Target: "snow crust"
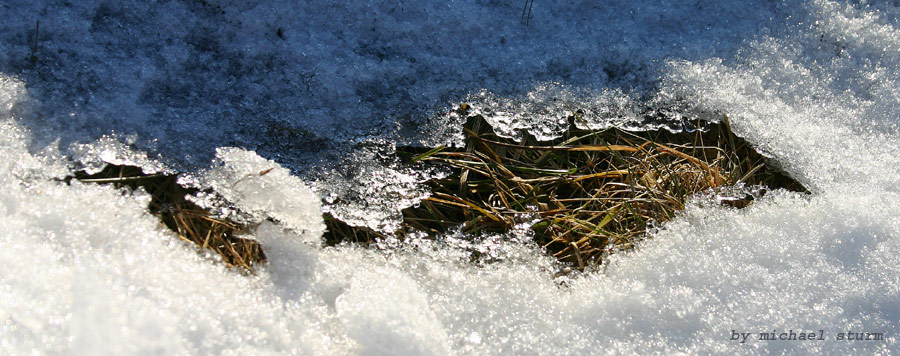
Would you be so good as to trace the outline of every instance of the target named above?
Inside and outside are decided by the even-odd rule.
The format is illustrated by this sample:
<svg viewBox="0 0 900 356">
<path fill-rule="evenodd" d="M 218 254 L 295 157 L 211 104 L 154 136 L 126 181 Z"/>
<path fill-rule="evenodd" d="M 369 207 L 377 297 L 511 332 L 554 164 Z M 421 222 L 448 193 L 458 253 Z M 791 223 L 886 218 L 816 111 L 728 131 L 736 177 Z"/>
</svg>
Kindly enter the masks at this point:
<svg viewBox="0 0 900 356">
<path fill-rule="evenodd" d="M 895 210 L 900 194 L 900 9 L 889 3 L 815 1 L 770 3 L 723 2 L 704 8 L 623 1 L 595 11 L 589 3 L 536 3 L 529 32 L 515 24 L 521 4 L 439 1 L 416 7 L 401 2 L 347 3 L 333 8 L 245 2 L 75 3 L 15 2 L 0 4 L 4 26 L 0 55 L 0 213 L 0 354 L 335 354 L 499 355 L 504 354 L 892 354 L 900 351 L 900 219 Z M 699 197 L 634 252 L 614 254 L 602 272 L 553 278 L 559 266 L 531 245 L 524 230 L 504 236 L 464 236 L 451 232 L 437 241 L 417 240 L 366 249 L 351 246 L 321 247 L 320 199 L 270 153 L 288 156 L 281 146 L 267 146 L 261 127 L 289 122 L 284 128 L 347 137 L 404 121 L 381 120 L 385 108 L 402 96 L 386 95 L 379 85 L 425 95 L 409 105 L 431 105 L 452 86 L 480 83 L 497 97 L 510 98 L 533 89 L 536 81 L 561 80 L 573 88 L 634 86 L 646 96 L 685 103 L 689 111 L 728 114 L 737 132 L 763 149 L 814 192 L 808 196 L 775 190 L 741 211 L 714 203 L 715 197 Z M 148 194 L 61 180 L 91 157 L 153 161 L 155 156 L 206 165 L 192 174 L 193 184 L 209 187 L 261 224 L 251 235 L 263 245 L 270 262 L 254 277 L 227 271 L 210 256 L 177 240 L 147 212 Z M 262 57 L 280 51 L 271 69 L 229 78 L 223 53 Z M 25 69 L 31 14 L 42 14 L 44 69 Z M 405 55 L 422 46 L 422 27 L 445 35 L 469 35 L 476 42 L 442 41 L 413 64 Z M 590 63 L 616 63 L 615 58 L 631 58 L 650 69 L 628 71 L 622 79 L 603 78 Z M 759 332 L 824 331 L 825 341 L 759 341 Z M 884 341 L 834 341 L 837 332 L 883 332 Z M 316 68 L 320 81 L 278 87 L 273 81 L 302 77 L 303 68 Z M 478 264 L 468 261 L 472 249 L 491 253 L 492 261 Z M 485 32 L 506 37 L 511 50 L 486 39 Z M 288 88 L 283 99 L 265 100 L 272 88 Z M 730 340 L 733 332 L 752 332 L 746 343 Z M 336 58 L 347 67 L 316 67 Z M 290 45 L 279 43 L 276 26 L 291 40 Z M 308 119 L 289 120 L 298 107 Z M 129 54 L 126 39 L 140 38 Z M 151 83 L 157 96 L 141 93 Z M 147 23 L 169 26 L 151 32 Z M 204 91 L 185 88 L 196 81 Z M 724 25 L 730 17 L 747 19 Z M 327 30 L 303 32 L 301 26 Z"/>
<path fill-rule="evenodd" d="M 300 2 L 272 0 L 134 1 L 13 1 L 1 3 L 0 72 L 21 77 L 32 90 L 18 110 L 32 113 L 21 118 L 32 131 L 39 147 L 60 138 L 64 147 L 75 141 L 89 142 L 107 134 L 138 135 L 137 148 L 165 157 L 172 164 L 194 168 L 204 167 L 222 146 L 243 147 L 298 170 L 319 159 L 322 152 L 344 143 L 375 136 L 427 141 L 438 131 L 454 132 L 454 128 L 442 121 L 431 125 L 429 113 L 436 115 L 482 88 L 503 96 L 522 95 L 547 82 L 560 82 L 578 88 L 621 88 L 626 92 L 652 87 L 666 58 L 698 59 L 731 56 L 743 39 L 787 15 L 778 3 L 725 1 L 684 4 L 648 0 L 599 3 L 548 1 L 535 3 L 528 27 L 520 23 L 522 4 L 516 1 L 461 0 L 412 2 L 389 0 L 343 3 Z M 30 64 L 38 19 L 36 64 Z"/>
<path fill-rule="evenodd" d="M 186 181 L 182 184 L 212 189 L 220 194 L 234 208 L 241 212 L 253 215 L 253 219 L 259 221 L 269 218 L 277 220 L 284 227 L 306 233 L 314 241 L 318 241 L 326 227 L 321 221 L 321 212 L 317 202 L 318 198 L 309 190 L 299 178 L 290 174 L 289 170 L 270 160 L 266 160 L 253 152 L 237 148 L 227 147 L 217 149 L 217 156 L 211 168 L 201 173 L 198 181 Z"/>
</svg>

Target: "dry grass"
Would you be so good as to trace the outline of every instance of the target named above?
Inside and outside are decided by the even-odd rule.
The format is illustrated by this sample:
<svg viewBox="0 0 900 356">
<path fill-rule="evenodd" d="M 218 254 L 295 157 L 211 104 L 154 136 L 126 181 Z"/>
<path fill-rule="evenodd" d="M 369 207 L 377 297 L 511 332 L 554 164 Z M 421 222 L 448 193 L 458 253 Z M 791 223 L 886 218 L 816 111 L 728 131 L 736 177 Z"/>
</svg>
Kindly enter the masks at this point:
<svg viewBox="0 0 900 356">
<path fill-rule="evenodd" d="M 767 164 L 762 156 L 743 140 L 731 132 L 727 118 L 720 124 L 709 124 L 707 130 L 674 134 L 664 131 L 632 133 L 620 130 L 588 131 L 572 129 L 563 137 L 551 142 L 539 142 L 528 136 L 522 143 L 498 137 L 481 116 L 470 116 L 463 129 L 468 139 L 463 149 L 433 148 L 400 148 L 397 153 L 411 165 L 433 164 L 453 168 L 450 177 L 427 182 L 433 194 L 418 206 L 403 210 L 403 228 L 395 234 L 401 238 L 411 229 L 435 236 L 457 226 L 469 234 L 507 231 L 527 213 L 540 218 L 532 227 L 537 242 L 556 258 L 580 268 L 598 264 L 606 253 L 619 249 L 629 249 L 646 236 L 648 227 L 673 218 L 691 195 L 716 188 L 743 184 L 806 191 L 800 184 Z M 248 227 L 217 218 L 184 198 L 195 192 L 177 185 L 175 175 L 146 175 L 137 167 L 109 165 L 97 175 L 76 174 L 74 179 L 136 189 L 142 187 L 153 196 L 149 209 L 181 239 L 218 253 L 225 263 L 244 272 L 254 273 L 254 266 L 265 261 L 265 254 L 258 242 L 238 237 Z M 370 243 L 384 236 L 369 229 L 350 226 L 326 214 L 326 243 L 335 244 L 344 241 Z M 751 196 L 727 204 L 740 208 L 752 203 Z M 462 104 L 458 114 L 466 115 L 466 107 Z M 575 113 L 570 120 L 581 120 Z"/>
<path fill-rule="evenodd" d="M 261 247 L 256 241 L 238 237 L 241 232 L 245 231 L 247 227 L 227 220 L 216 218 L 209 212 L 186 200 L 185 196 L 196 191 L 184 188 L 176 183 L 177 175 L 145 175 L 140 168 L 131 166 L 107 165 L 102 172 L 91 175 L 77 171 L 74 178 L 81 181 L 103 184 L 113 184 L 118 188 L 127 187 L 131 189 L 142 187 L 153 196 L 148 209 L 155 215 L 182 240 L 213 251 L 220 255 L 226 264 L 245 273 L 254 273 L 254 266 L 265 261 L 265 255 Z"/>
<path fill-rule="evenodd" d="M 531 137 L 520 143 L 498 137 L 480 116 L 471 116 L 465 126 L 467 141 L 464 150 L 450 150 L 443 147 L 427 150 L 407 148 L 398 152 L 413 164 L 434 164 L 452 167 L 454 172 L 450 177 L 428 182 L 433 194 L 417 207 L 404 210 L 404 230 L 413 229 L 436 235 L 458 225 L 467 233 L 508 231 L 522 214 L 536 214 L 541 218 L 532 228 L 538 241 L 552 256 L 581 268 L 599 263 L 602 256 L 612 250 L 632 247 L 645 236 L 649 225 L 671 219 L 690 195 L 713 188 L 734 185 L 740 183 L 805 191 L 801 185 L 766 164 L 763 158 L 743 140 L 733 135 L 726 120 L 721 124 L 713 124 L 704 132 L 672 134 L 667 132 L 630 133 L 620 130 L 591 131 L 571 130 L 564 137 L 552 142 L 538 142 Z M 350 227 L 334 219 L 328 219 L 330 241 L 370 242 L 381 236 L 368 230 Z M 750 203 L 749 199 L 729 202 L 737 208 Z M 461 105 L 460 114 L 465 114 L 465 105 Z M 580 120 L 576 113 L 570 120 Z"/>
</svg>

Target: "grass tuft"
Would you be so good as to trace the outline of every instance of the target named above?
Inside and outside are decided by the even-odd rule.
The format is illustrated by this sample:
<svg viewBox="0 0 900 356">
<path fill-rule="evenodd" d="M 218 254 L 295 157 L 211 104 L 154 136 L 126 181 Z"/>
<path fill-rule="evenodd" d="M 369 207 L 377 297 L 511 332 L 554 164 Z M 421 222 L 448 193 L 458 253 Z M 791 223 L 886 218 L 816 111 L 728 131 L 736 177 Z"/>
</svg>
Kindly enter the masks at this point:
<svg viewBox="0 0 900 356">
<path fill-rule="evenodd" d="M 249 227 L 228 220 L 215 217 L 212 213 L 185 199 L 188 194 L 196 193 L 196 189 L 187 189 L 176 183 L 177 175 L 145 174 L 139 167 L 115 165 L 108 165 L 100 172 L 90 175 L 82 171 L 76 172 L 73 178 L 80 181 L 102 184 L 112 184 L 117 188 L 137 189 L 142 186 L 152 197 L 149 207 L 150 212 L 159 218 L 163 224 L 173 231 L 179 239 L 196 245 L 201 248 L 211 250 L 221 256 L 224 263 L 244 273 L 254 274 L 256 265 L 265 262 L 266 258 L 260 245 L 257 241 L 238 237 Z"/>
<path fill-rule="evenodd" d="M 532 226 L 536 240 L 550 255 L 580 268 L 600 264 L 602 256 L 615 250 L 631 248 L 646 235 L 648 227 L 673 218 L 692 194 L 742 184 L 806 191 L 804 187 L 772 166 L 745 141 L 732 133 L 726 116 L 722 123 L 712 124 L 704 131 L 673 133 L 666 131 L 629 132 L 617 129 L 599 131 L 577 130 L 573 124 L 565 136 L 550 142 L 540 142 L 529 136 L 520 143 L 497 136 L 482 116 L 469 116 L 464 128 L 467 143 L 463 149 L 435 148 L 399 148 L 397 152 L 411 164 L 433 164 L 452 168 L 453 175 L 427 182 L 433 194 L 418 206 L 403 210 L 403 229 L 395 233 L 401 237 L 409 230 L 422 231 L 434 236 L 454 227 L 461 227 L 464 233 L 507 232 L 523 214 L 537 214 L 539 221 Z M 383 237 L 369 230 L 350 227 L 331 217 L 325 220 L 329 228 L 328 242 L 334 243 L 346 240 L 367 243 Z M 726 203 L 736 207 L 748 206 L 753 198 L 749 195 L 743 199 L 731 200 Z M 576 112 L 570 118 L 571 123 L 581 119 Z M 466 115 L 466 105 L 460 105 L 459 114 Z"/>
<path fill-rule="evenodd" d="M 581 119 L 574 109 L 569 130 L 563 137 L 549 142 L 540 142 L 527 135 L 521 143 L 497 136 L 482 116 L 469 116 L 463 130 L 466 136 L 465 147 L 398 148 L 397 152 L 409 165 L 437 165 L 451 168 L 452 175 L 426 182 L 433 194 L 418 205 L 404 210 L 402 228 L 391 237 L 403 238 L 410 232 L 437 236 L 451 229 L 459 229 L 464 233 L 507 232 L 526 216 L 536 216 L 538 221 L 531 226 L 536 241 L 551 255 L 580 269 L 600 264 L 604 256 L 614 251 L 632 248 L 645 237 L 650 227 L 673 218 L 691 195 L 740 185 L 761 186 L 808 192 L 804 187 L 770 164 L 744 140 L 732 133 L 727 115 L 721 123 L 700 123 L 707 129 L 677 133 L 665 131 L 629 132 L 617 129 L 597 131 L 575 129 L 574 121 Z M 186 196 L 197 192 L 177 185 L 177 175 L 145 174 L 138 167 L 109 165 L 93 176 L 78 171 L 72 179 L 135 189 L 142 187 L 151 194 L 150 211 L 181 239 L 219 254 L 226 264 L 246 273 L 254 273 L 256 265 L 266 261 L 262 248 L 256 241 L 239 237 L 250 227 L 220 218 L 187 200 Z M 326 244 L 332 245 L 347 241 L 369 245 L 387 236 L 369 229 L 351 226 L 326 213 L 324 219 L 329 231 L 325 235 Z M 723 203 L 740 209 L 752 203 L 753 195 L 723 201 Z M 457 110 L 460 115 L 468 114 L 464 103 Z"/>
</svg>

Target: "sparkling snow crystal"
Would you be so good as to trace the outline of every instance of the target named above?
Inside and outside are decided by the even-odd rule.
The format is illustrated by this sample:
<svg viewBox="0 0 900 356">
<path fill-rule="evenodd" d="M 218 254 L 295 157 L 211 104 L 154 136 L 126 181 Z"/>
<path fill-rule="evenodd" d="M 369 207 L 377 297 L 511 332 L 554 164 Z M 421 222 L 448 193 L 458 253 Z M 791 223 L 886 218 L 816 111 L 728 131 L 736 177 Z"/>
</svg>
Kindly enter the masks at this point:
<svg viewBox="0 0 900 356">
<path fill-rule="evenodd" d="M 298 2 L 288 1 L 12 1 L 0 2 L 0 320 L 0 354 L 372 355 L 797 354 L 896 354 L 900 348 L 900 120 L 900 9 L 895 2 L 810 0 L 662 2 L 658 1 L 536 1 L 528 26 L 519 22 L 523 2 L 481 1 L 419 1 Z M 325 207 L 387 228 L 399 210 L 427 194 L 415 184 L 432 172 L 405 172 L 359 148 L 364 142 L 441 141 L 459 133 L 451 117 L 439 115 L 467 100 L 507 134 L 550 138 L 565 128 L 566 102 L 580 102 L 589 126 L 598 128 L 639 117 L 647 109 L 675 119 L 729 115 L 733 128 L 811 190 L 811 195 L 772 190 L 741 211 L 699 197 L 633 251 L 613 254 L 600 271 L 554 278 L 558 266 L 520 231 L 508 235 L 472 237 L 451 231 L 435 240 L 414 239 L 366 248 L 352 245 L 322 246 L 322 204 L 354 197 L 347 205 Z M 178 239 L 147 211 L 150 195 L 64 179 L 74 171 L 110 160 L 185 173 L 181 182 L 209 190 L 196 200 L 242 212 L 257 225 L 247 236 L 260 242 L 269 260 L 252 276 L 241 275 Z M 823 332 L 825 341 L 760 340 L 760 333 L 785 332 Z M 847 332 L 878 334 L 882 340 L 836 340 Z M 469 260 L 473 248 L 497 257 L 477 264 Z M 743 343 L 734 334 L 749 333 Z"/>
</svg>

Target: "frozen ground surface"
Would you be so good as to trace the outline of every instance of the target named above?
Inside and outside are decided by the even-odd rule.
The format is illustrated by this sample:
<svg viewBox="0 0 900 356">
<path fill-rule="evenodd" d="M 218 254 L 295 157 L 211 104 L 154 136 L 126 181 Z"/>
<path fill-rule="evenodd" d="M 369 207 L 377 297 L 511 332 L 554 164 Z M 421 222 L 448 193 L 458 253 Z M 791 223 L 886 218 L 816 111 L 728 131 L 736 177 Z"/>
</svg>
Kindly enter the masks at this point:
<svg viewBox="0 0 900 356">
<path fill-rule="evenodd" d="M 63 144 L 97 138 L 102 134 L 138 135 L 137 146 L 184 165 L 206 166 L 220 146 L 241 146 L 294 167 L 314 160 L 321 150 L 346 141 L 387 134 L 416 139 L 431 110 L 440 110 L 482 88 L 501 96 L 524 95 L 542 83 L 557 81 L 576 88 L 619 89 L 626 93 L 654 86 L 665 59 L 730 58 L 746 37 L 788 15 L 783 6 L 763 1 L 749 4 L 739 1 L 692 5 L 659 5 L 657 1 L 618 1 L 602 6 L 586 2 L 536 2 L 529 26 L 520 25 L 521 5 L 518 1 L 378 1 L 340 2 L 325 6 L 319 2 L 202 0 L 164 1 L 16 1 L 1 2 L 0 72 L 22 78 L 29 90 L 26 105 L 16 108 L 41 145 L 60 138 Z M 39 19 L 37 64 L 31 65 L 36 21 Z M 450 129 L 437 123 L 429 131 Z"/>
<path fill-rule="evenodd" d="M 775 1 L 661 5 L 651 1 L 617 2 L 595 8 L 590 2 L 536 2 L 529 27 L 519 24 L 520 2 L 466 1 L 342 3 L 333 7 L 289 2 L 55 2 L 6 1 L 0 4 L 0 254 L 0 354 L 364 354 L 368 355 L 633 354 L 779 354 L 783 353 L 888 354 L 900 352 L 900 129 L 900 9 L 890 2 Z M 356 162 L 366 184 L 340 186 L 342 179 L 307 181 L 295 175 L 352 142 L 410 138 L 443 139 L 455 129 L 433 112 L 467 96 L 498 107 L 526 107 L 524 117 L 495 116 L 511 134 L 534 127 L 551 135 L 558 108 L 552 97 L 583 98 L 602 121 L 632 110 L 633 102 L 677 103 L 686 112 L 729 113 L 736 131 L 767 152 L 814 192 L 809 196 L 774 191 L 740 212 L 699 198 L 637 251 L 615 255 L 602 273 L 553 280 L 555 265 L 528 244 L 528 235 L 471 237 L 451 234 L 440 240 L 385 245 L 381 250 L 321 247 L 320 199 L 306 187 L 370 197 L 377 211 L 382 195 L 420 194 L 405 188 L 415 178 L 371 160 Z M 214 188 L 252 218 L 265 222 L 254 233 L 271 261 L 256 277 L 239 276 L 174 238 L 146 210 L 146 193 L 124 194 L 107 187 L 59 181 L 76 168 L 96 169 L 99 161 L 140 164 L 150 170 L 190 170 L 193 183 Z M 758 332 L 824 330 L 826 341 L 758 341 Z M 833 340 L 839 332 L 884 333 L 884 341 Z M 467 250 L 475 248 L 493 255 L 499 262 L 477 266 L 467 262 Z M 30 64 L 35 20 L 40 19 L 38 61 Z M 753 333 L 744 344 L 730 340 L 733 331 Z M 385 188 L 375 186 L 372 176 L 391 177 Z M 345 166 L 334 175 L 354 176 Z M 362 149 L 361 159 L 379 155 Z"/>
</svg>

